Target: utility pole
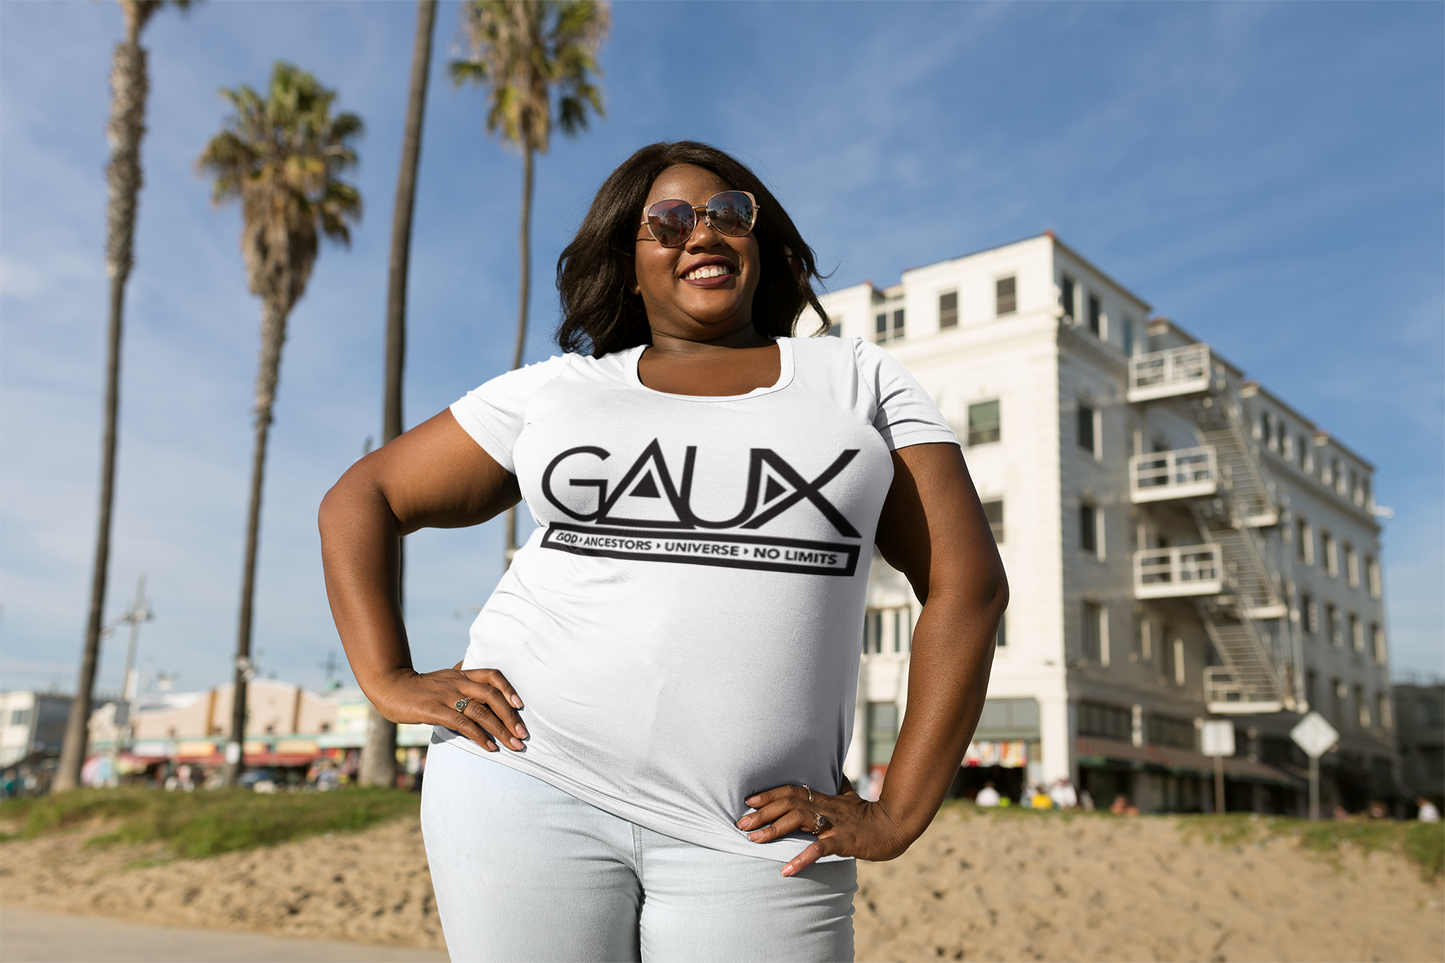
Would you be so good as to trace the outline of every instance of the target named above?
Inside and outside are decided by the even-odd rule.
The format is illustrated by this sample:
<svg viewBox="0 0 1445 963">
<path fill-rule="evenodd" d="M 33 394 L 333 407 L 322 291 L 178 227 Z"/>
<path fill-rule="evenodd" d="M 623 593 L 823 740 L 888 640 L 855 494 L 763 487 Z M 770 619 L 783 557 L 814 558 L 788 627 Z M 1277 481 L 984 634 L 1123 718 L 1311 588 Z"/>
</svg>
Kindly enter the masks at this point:
<svg viewBox="0 0 1445 963">
<path fill-rule="evenodd" d="M 122 684 L 122 700 L 128 707 L 138 694 L 138 680 L 134 669 L 138 643 L 139 623 L 153 620 L 154 615 L 149 602 L 145 597 L 146 574 L 142 572 L 139 576 L 135 598 L 128 609 L 114 623 L 112 630 L 122 624 L 130 624 L 130 634 Z"/>
</svg>

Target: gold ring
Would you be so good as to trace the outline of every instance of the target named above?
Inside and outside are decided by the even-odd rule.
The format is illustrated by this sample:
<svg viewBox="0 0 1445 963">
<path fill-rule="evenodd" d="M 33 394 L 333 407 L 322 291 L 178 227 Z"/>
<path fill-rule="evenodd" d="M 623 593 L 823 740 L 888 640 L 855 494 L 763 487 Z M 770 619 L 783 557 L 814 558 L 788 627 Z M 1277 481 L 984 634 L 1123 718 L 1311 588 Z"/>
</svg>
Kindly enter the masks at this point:
<svg viewBox="0 0 1445 963">
<path fill-rule="evenodd" d="M 813 802 L 813 795 L 810 788 L 807 784 L 804 784 L 804 787 L 808 794 L 808 800 L 810 804 Z"/>
<path fill-rule="evenodd" d="M 455 709 L 460 713 L 464 713 L 466 708 L 469 704 L 470 700 L 466 698 L 462 698 L 457 700 L 454 704 Z"/>
<path fill-rule="evenodd" d="M 814 812 L 814 825 L 810 831 L 815 836 L 819 834 L 825 827 L 825 818 L 819 813 Z"/>
</svg>

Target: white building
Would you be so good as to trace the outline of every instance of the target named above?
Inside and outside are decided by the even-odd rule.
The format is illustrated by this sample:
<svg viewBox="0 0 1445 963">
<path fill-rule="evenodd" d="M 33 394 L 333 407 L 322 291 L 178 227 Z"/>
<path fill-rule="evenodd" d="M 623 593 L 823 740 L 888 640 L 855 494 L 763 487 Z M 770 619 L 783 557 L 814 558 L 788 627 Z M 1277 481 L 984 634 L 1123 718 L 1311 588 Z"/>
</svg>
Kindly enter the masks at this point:
<svg viewBox="0 0 1445 963">
<path fill-rule="evenodd" d="M 1305 759 L 1288 741 L 1287 731 L 1310 706 L 1323 712 L 1344 736 L 1325 760 L 1325 804 L 1353 808 L 1394 792 L 1396 763 L 1372 466 L 1175 324 L 1049 234 L 1027 240 L 905 272 L 900 283 L 882 290 L 866 282 L 823 297 L 835 334 L 881 342 L 911 369 L 956 429 L 1008 570 L 1012 599 L 999 638 L 987 706 L 957 790 L 972 793 L 987 775 L 1016 792 L 1026 772 L 1031 782 L 1070 778 L 1105 805 L 1119 793 L 1147 811 L 1209 808 L 1211 763 L 1197 751 L 1198 727 L 1210 715 L 1236 719 L 1239 753 L 1226 762 L 1232 808 L 1298 812 Z M 904 578 L 875 558 L 854 739 L 845 768 L 855 782 L 887 763 L 906 702 L 908 643 L 918 604 Z"/>
<path fill-rule="evenodd" d="M 38 763 L 42 760 L 58 756 L 67 722 L 72 700 L 69 696 L 25 690 L 0 692 L 0 768 L 7 768 L 26 760 Z"/>
</svg>

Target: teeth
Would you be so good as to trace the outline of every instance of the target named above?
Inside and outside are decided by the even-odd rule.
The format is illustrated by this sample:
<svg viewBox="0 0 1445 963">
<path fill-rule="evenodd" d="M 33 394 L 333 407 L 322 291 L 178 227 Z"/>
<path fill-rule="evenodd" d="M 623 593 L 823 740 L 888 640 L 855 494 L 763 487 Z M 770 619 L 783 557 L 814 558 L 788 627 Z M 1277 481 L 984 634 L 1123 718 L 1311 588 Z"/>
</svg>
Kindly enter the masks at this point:
<svg viewBox="0 0 1445 963">
<path fill-rule="evenodd" d="M 714 264 L 699 268 L 687 273 L 684 277 L 686 279 L 703 279 L 716 277 L 731 274 L 731 270 L 728 266 Z"/>
</svg>

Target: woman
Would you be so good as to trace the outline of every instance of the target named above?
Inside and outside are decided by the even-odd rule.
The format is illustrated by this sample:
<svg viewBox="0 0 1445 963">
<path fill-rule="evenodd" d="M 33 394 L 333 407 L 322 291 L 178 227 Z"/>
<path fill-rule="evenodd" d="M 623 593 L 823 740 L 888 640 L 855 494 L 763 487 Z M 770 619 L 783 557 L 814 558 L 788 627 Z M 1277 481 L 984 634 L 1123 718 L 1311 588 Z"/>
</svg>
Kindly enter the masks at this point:
<svg viewBox="0 0 1445 963">
<path fill-rule="evenodd" d="M 824 316 L 813 290 L 814 256 L 775 198 L 743 164 L 704 144 L 684 142 L 643 147 L 608 178 L 558 265 L 563 356 L 498 377 L 352 467 L 323 501 L 320 520 L 329 599 L 357 681 L 387 719 L 436 725 L 423 792 L 423 831 L 442 923 L 453 959 L 852 959 L 853 857 L 884 861 L 900 855 L 926 828 L 951 784 L 984 702 L 994 634 L 1008 595 L 997 551 L 953 434 L 919 385 L 883 350 L 855 340 L 789 337 L 805 306 Z M 466 658 L 452 669 L 419 674 L 412 666 L 396 595 L 399 537 L 422 527 L 478 525 L 522 499 L 539 523 L 473 626 Z M 852 725 L 869 561 L 874 546 L 909 578 L 924 606 L 913 636 L 908 708 L 880 800 L 864 801 L 841 774 Z"/>
</svg>

